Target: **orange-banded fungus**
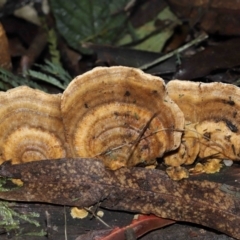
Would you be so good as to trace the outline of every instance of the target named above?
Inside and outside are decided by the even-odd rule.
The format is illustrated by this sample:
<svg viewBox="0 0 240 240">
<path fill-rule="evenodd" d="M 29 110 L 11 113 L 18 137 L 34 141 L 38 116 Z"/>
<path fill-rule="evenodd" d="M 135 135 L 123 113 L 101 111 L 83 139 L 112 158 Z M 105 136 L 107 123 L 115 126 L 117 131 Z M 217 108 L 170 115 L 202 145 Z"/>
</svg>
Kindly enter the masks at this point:
<svg viewBox="0 0 240 240">
<path fill-rule="evenodd" d="M 196 124 L 196 129 L 200 145 L 199 157 L 206 159 L 223 159 L 240 160 L 240 128 L 239 130 L 240 122 L 240 89 L 233 85 L 221 83 L 204 83 L 185 81 L 173 80 L 167 84 L 167 90 L 169 95 L 178 105 L 184 114 L 186 121 L 191 123 Z"/>
<path fill-rule="evenodd" d="M 146 74 L 139 70 L 126 67 L 119 66 L 108 68 L 104 67 L 96 68 L 89 72 L 75 78 L 69 85 L 62 96 L 61 107 L 64 125 L 68 143 L 71 149 L 71 153 L 73 157 L 97 157 L 102 159 L 107 167 L 114 170 L 123 166 L 134 166 L 141 163 L 148 165 L 154 164 L 157 157 L 161 156 L 167 151 L 176 149 L 180 144 L 182 132 L 173 130 L 178 129 L 182 130 L 184 126 L 184 118 L 183 114 L 179 108 L 167 95 L 165 89 L 165 84 L 161 78 Z"/>
<path fill-rule="evenodd" d="M 66 157 L 67 155 L 63 126 L 60 109 L 60 101 L 61 95 L 53 95 L 49 94 L 23 86 L 4 92 L 0 92 L 0 130 L 1 134 L 0 143 L 0 162 L 6 161 L 11 159 L 14 164 L 24 162 L 46 159 L 54 159 Z"/>
</svg>

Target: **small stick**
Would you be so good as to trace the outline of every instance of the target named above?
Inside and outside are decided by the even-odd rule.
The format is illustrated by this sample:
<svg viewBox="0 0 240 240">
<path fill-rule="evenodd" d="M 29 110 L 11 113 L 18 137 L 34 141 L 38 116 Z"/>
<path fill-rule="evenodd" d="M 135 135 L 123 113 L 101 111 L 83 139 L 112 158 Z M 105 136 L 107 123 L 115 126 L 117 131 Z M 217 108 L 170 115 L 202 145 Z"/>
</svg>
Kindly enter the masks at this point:
<svg viewBox="0 0 240 240">
<path fill-rule="evenodd" d="M 93 212 L 90 208 L 84 207 L 85 210 L 90 213 L 104 225 L 109 228 L 111 228 L 111 226 L 110 226 L 98 216 Z"/>
<path fill-rule="evenodd" d="M 195 39 L 181 47 L 164 55 L 159 58 L 158 58 L 152 62 L 145 64 L 140 67 L 141 70 L 145 70 L 171 57 L 176 54 L 178 54 L 190 47 L 192 47 L 191 46 L 203 41 L 208 38 L 208 35 L 206 33 L 202 33 Z"/>
<path fill-rule="evenodd" d="M 132 144 L 132 142 L 128 143 L 126 143 L 113 148 L 100 153 L 95 155 L 94 157 L 105 155 L 108 155 L 112 153 L 112 152 L 117 150 L 120 149 L 125 146 L 130 146 L 128 145 Z"/>
<path fill-rule="evenodd" d="M 64 223 L 65 221 L 64 228 L 65 240 L 68 240 L 67 233 L 67 222 L 66 211 L 66 207 L 64 204 Z"/>
<path fill-rule="evenodd" d="M 142 130 L 135 141 L 134 141 L 130 151 L 130 153 L 128 157 L 126 163 L 127 161 L 127 166 L 130 164 L 128 164 L 134 152 L 140 141 L 141 141 L 144 134 L 154 118 L 156 117 L 158 113 L 155 113 L 148 121 L 145 126 L 144 126 Z"/>
<path fill-rule="evenodd" d="M 144 139 L 148 138 L 158 133 L 158 132 L 167 131 L 174 131 L 183 133 L 186 131 L 191 131 L 197 133 L 200 144 L 204 144 L 204 143 L 200 141 L 199 137 L 201 137 L 213 143 L 214 146 L 217 146 L 221 148 L 221 145 L 212 140 L 208 137 L 200 133 L 195 130 L 185 129 L 181 129 L 165 128 L 157 130 L 149 134 L 150 135 L 143 136 L 152 120 L 156 117 L 157 113 L 156 112 L 146 124 L 141 131 L 138 136 L 136 140 L 132 142 L 122 144 L 113 148 L 100 153 L 94 156 L 95 157 L 96 157 L 109 154 L 113 152 L 126 146 L 130 146 L 132 145 L 130 154 L 128 157 L 127 161 L 127 165 L 133 154 L 139 142 Z M 223 152 L 219 151 L 219 153 L 223 154 Z M 213 154 L 215 155 L 219 154 L 217 153 Z M 209 158 L 207 157 L 203 158 L 205 159 Z M 209 156 L 210 157 L 214 155 Z"/>
</svg>

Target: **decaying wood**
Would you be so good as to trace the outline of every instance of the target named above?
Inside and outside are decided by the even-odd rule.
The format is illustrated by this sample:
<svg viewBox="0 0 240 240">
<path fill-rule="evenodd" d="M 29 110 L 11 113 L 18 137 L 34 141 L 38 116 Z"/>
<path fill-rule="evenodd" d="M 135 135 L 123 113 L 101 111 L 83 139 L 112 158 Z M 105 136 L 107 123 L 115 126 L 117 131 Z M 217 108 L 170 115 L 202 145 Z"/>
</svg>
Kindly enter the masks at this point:
<svg viewBox="0 0 240 240">
<path fill-rule="evenodd" d="M 189 180 L 184 180 L 176 182 L 168 178 L 164 172 L 154 169 L 134 168 L 130 169 L 124 168 L 114 171 L 106 170 L 101 162 L 90 159 L 62 159 L 58 161 L 54 160 L 49 160 L 33 162 L 12 166 L 10 162 L 2 163 L 0 170 L 0 175 L 20 179 L 24 182 L 22 187 L 14 188 L 10 191 L 0 192 L 0 197 L 7 200 L 44 202 L 75 206 L 86 207 L 101 201 L 101 206 L 112 209 L 124 210 L 145 213 L 153 213 L 164 218 L 168 218 L 181 221 L 186 221 L 201 224 L 218 230 L 239 239 L 240 237 L 240 231 L 239 227 L 240 221 L 240 201 L 239 196 L 240 188 L 220 183 L 216 183 L 208 181 Z"/>
</svg>

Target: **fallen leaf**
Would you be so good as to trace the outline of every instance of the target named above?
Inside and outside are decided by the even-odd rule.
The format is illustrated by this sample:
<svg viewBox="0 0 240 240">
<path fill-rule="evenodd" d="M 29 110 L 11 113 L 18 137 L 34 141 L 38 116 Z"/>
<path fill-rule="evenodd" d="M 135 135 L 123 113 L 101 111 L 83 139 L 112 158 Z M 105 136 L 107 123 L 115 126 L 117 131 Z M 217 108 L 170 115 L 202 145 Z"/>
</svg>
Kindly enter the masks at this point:
<svg viewBox="0 0 240 240">
<path fill-rule="evenodd" d="M 76 240 L 122 240 L 126 238 L 128 239 L 132 239 L 132 235 L 137 238 L 141 237 L 143 235 L 155 229 L 161 228 L 174 223 L 174 221 L 167 219 L 160 218 L 153 215 L 138 215 L 138 218 L 133 220 L 132 223 L 127 226 L 121 228 L 117 227 L 109 231 L 109 229 L 105 230 L 95 230 L 83 235 L 79 236 Z"/>
<path fill-rule="evenodd" d="M 240 64 L 239 55 L 240 46 L 240 42 L 238 38 L 226 41 L 216 44 L 218 45 L 206 47 L 206 49 L 190 57 L 183 58 L 181 61 L 181 64 L 178 71 L 175 74 L 173 78 L 180 79 L 191 79 L 203 77 L 216 70 L 223 69 L 231 68 Z"/>
<path fill-rule="evenodd" d="M 146 51 L 131 49 L 129 49 L 121 47 L 115 47 L 103 45 L 91 44 L 87 44 L 87 47 L 95 51 L 97 55 L 98 61 L 102 62 L 106 62 L 109 66 L 115 65 L 119 65 L 133 67 L 138 68 L 145 64 L 149 63 L 162 56 L 164 55 L 162 53 L 158 53 Z M 172 73 L 176 71 L 176 57 L 172 57 L 156 65 L 151 68 L 146 70 L 147 73 L 158 74 L 165 74 Z"/>
<path fill-rule="evenodd" d="M 100 201 L 102 207 L 113 209 L 140 212 L 146 214 L 152 213 L 163 218 L 167 218 L 179 221 L 185 221 L 199 224 L 207 226 L 223 232 L 236 238 L 240 238 L 240 231 L 239 227 L 240 221 L 240 193 L 240 188 L 225 184 L 206 181 L 191 180 L 173 181 L 163 172 L 156 169 L 132 168 L 122 168 L 116 171 L 106 170 L 101 162 L 93 159 L 70 159 L 36 161 L 18 165 L 13 165 L 9 162 L 3 163 L 0 167 L 0 176 L 21 179 L 24 184 L 22 187 L 14 188 L 10 191 L 4 192 L 0 192 L 0 197 L 7 200 L 43 202 L 82 207 L 90 206 Z"/>
<path fill-rule="evenodd" d="M 184 19 L 189 21 L 191 26 L 198 24 L 201 28 L 210 33 L 216 33 L 220 35 L 239 35 L 239 22 L 240 4 L 238 0 L 225 1 L 223 0 L 191 0 L 193 1 L 185 0 L 180 1 L 172 0 L 167 0 L 173 11 L 180 17 Z"/>
</svg>

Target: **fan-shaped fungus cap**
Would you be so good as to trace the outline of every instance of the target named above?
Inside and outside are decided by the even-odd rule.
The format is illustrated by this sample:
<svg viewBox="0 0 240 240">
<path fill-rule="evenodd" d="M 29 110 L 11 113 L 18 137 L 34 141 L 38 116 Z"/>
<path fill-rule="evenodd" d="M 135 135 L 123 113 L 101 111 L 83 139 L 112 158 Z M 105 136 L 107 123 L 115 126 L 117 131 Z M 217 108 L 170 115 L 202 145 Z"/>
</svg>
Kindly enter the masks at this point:
<svg viewBox="0 0 240 240">
<path fill-rule="evenodd" d="M 0 143 L 0 162 L 11 159 L 13 163 L 18 163 L 46 159 L 53 159 L 65 157 L 67 156 L 63 126 L 60 109 L 60 95 L 53 95 L 49 94 L 23 86 L 4 92 L 0 92 L 0 130 L 1 134 Z"/>
<path fill-rule="evenodd" d="M 184 120 L 183 114 L 176 104 L 167 96 L 165 89 L 165 84 L 161 78 L 152 76 L 136 69 L 120 66 L 108 68 L 104 67 L 95 69 L 75 78 L 66 89 L 62 96 L 61 106 L 65 130 L 67 133 L 67 140 L 71 148 L 71 154 L 75 157 L 96 157 L 101 158 L 110 169 L 116 169 L 123 166 L 133 166 L 140 163 L 149 164 L 155 163 L 155 158 L 163 155 L 164 152 L 175 149 L 179 146 L 182 132 L 173 131 L 175 128 L 183 130 Z"/>
<path fill-rule="evenodd" d="M 240 160 L 240 128 L 239 130 L 240 122 L 240 89 L 233 85 L 221 83 L 200 83 L 175 80 L 168 83 L 167 88 L 169 95 L 178 105 L 184 114 L 187 122 L 196 123 L 196 130 L 199 134 L 200 148 L 199 156 L 202 158 L 208 158 Z"/>
</svg>

